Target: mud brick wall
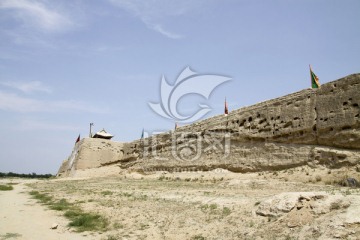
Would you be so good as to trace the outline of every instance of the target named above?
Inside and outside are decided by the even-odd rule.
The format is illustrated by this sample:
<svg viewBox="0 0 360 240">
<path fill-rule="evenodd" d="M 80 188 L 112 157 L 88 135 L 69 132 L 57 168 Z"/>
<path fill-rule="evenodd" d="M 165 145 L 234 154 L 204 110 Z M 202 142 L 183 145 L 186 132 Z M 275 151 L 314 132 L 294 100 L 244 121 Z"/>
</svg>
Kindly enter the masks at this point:
<svg viewBox="0 0 360 240">
<path fill-rule="evenodd" d="M 340 167 L 345 165 L 350 166 L 360 164 L 360 74 L 353 74 L 341 79 L 322 85 L 320 89 L 307 89 L 288 95 L 232 111 L 227 116 L 220 115 L 185 126 L 180 127 L 176 130 L 127 143 L 116 145 L 104 146 L 95 153 L 93 142 L 86 140 L 83 144 L 87 144 L 83 153 L 77 157 L 76 164 L 73 169 L 82 169 L 92 167 L 100 167 L 107 164 L 116 164 L 122 168 L 128 168 L 141 171 L 162 170 L 174 171 L 183 170 L 209 170 L 217 168 L 222 168 L 237 172 L 242 172 L 284 169 L 307 164 L 315 166 L 319 164 L 332 168 Z M 62 166 L 58 172 L 63 172 L 66 167 Z M 95 160 L 90 155 L 96 156 Z"/>
</svg>

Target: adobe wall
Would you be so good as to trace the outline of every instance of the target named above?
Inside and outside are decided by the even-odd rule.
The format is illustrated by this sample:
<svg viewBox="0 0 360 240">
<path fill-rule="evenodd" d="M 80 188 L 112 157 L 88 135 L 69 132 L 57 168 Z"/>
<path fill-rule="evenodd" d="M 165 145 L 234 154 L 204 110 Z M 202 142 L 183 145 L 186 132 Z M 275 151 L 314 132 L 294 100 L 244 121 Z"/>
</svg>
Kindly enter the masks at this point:
<svg viewBox="0 0 360 240">
<path fill-rule="evenodd" d="M 68 159 L 63 162 L 58 172 L 58 176 L 76 176 L 76 170 L 83 169 L 99 168 L 107 165 L 114 164 L 123 158 L 123 143 L 115 142 L 103 139 L 95 138 L 83 138 L 80 142 L 76 143 L 72 152 Z"/>
<path fill-rule="evenodd" d="M 176 130 L 127 143 L 111 146 L 104 146 L 96 154 L 96 159 L 101 159 L 102 164 L 115 164 L 122 168 L 128 168 L 141 171 L 166 170 L 170 171 L 185 170 L 209 170 L 217 168 L 222 168 L 237 172 L 242 172 L 284 169 L 304 165 L 324 165 L 330 168 L 360 164 L 360 74 L 353 74 L 339 80 L 322 85 L 320 89 L 307 89 L 285 96 L 235 110 L 230 112 L 228 116 L 220 115 L 182 127 Z M 78 160 L 75 169 L 102 166 L 94 163 L 92 142 L 88 142 L 87 149 Z M 118 155 L 108 152 L 122 152 Z M 63 166 L 58 172 L 65 172 Z"/>
</svg>

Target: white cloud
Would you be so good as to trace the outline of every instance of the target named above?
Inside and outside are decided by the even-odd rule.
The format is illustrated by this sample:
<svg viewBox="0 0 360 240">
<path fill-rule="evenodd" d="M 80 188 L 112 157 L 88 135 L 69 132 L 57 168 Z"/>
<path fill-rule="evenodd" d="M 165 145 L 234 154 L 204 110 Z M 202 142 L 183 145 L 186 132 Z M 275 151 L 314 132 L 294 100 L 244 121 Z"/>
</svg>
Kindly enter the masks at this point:
<svg viewBox="0 0 360 240">
<path fill-rule="evenodd" d="M 179 39 L 184 37 L 181 35 L 170 32 L 164 29 L 163 28 L 161 25 L 158 24 L 152 25 L 149 27 L 156 31 L 169 38 L 175 39 Z"/>
<path fill-rule="evenodd" d="M 109 110 L 102 108 L 98 108 L 79 101 L 67 100 L 69 101 L 42 101 L 35 99 L 19 96 L 17 94 L 9 93 L 4 92 L 0 91 L 0 110 L 26 113 L 31 112 L 84 112 L 101 113 L 105 113 Z"/>
<path fill-rule="evenodd" d="M 149 0 L 145 1 L 139 0 L 109 0 L 112 4 L 129 12 L 136 17 L 140 18 L 141 20 L 148 28 L 158 32 L 163 35 L 169 38 L 176 39 L 183 38 L 183 36 L 168 30 L 163 27 L 163 23 L 170 17 L 180 16 L 183 15 L 196 5 L 193 1 L 187 0 L 179 1 L 157 0 Z"/>
<path fill-rule="evenodd" d="M 72 26 L 73 24 L 69 17 L 68 17 L 63 14 L 61 14 L 59 10 L 52 9 L 48 6 L 46 6 L 44 1 L 34 0 L 2 0 L 0 3 L 0 10 L 11 10 L 11 16 L 21 21 L 24 25 L 32 27 L 38 28 L 49 31 L 59 31 L 64 30 Z"/>
<path fill-rule="evenodd" d="M 29 82 L 0 82 L 1 85 L 13 88 L 21 91 L 25 93 L 40 92 L 51 93 L 52 91 L 50 88 L 44 85 L 39 81 L 33 81 Z"/>
</svg>

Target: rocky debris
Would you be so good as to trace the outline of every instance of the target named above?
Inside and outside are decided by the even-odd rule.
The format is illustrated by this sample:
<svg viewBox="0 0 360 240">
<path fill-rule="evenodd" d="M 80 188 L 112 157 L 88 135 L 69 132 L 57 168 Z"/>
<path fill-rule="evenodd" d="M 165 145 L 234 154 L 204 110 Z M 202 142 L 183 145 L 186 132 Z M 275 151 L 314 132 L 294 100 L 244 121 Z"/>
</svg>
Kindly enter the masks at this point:
<svg viewBox="0 0 360 240">
<path fill-rule="evenodd" d="M 311 205 L 312 209 L 312 212 L 317 215 L 324 214 L 328 213 L 334 210 L 344 209 L 349 207 L 350 203 L 348 199 L 347 199 L 342 195 L 325 195 L 323 199 L 320 201 L 312 201 Z"/>
<path fill-rule="evenodd" d="M 58 224 L 57 223 L 53 223 L 50 229 L 57 229 L 58 228 Z"/>
<path fill-rule="evenodd" d="M 262 216 L 275 217 L 281 216 L 283 213 L 287 213 L 291 211 L 295 206 L 299 199 L 301 193 L 282 193 L 278 195 L 277 195 L 266 200 L 260 203 L 257 210 L 256 211 L 257 214 Z"/>
<path fill-rule="evenodd" d="M 307 192 L 296 192 L 292 193 L 283 193 L 270 198 L 259 204 L 256 214 L 261 216 L 276 217 L 282 217 L 282 221 L 287 222 L 287 226 L 291 228 L 308 224 L 312 222 L 314 218 L 322 214 L 326 214 L 333 210 L 344 209 L 350 207 L 350 201 L 346 199 L 343 195 L 330 195 L 325 193 Z"/>
<path fill-rule="evenodd" d="M 297 236 L 301 239 L 360 239 L 360 233 L 359 229 L 360 219 L 360 196 L 356 195 L 340 193 L 312 192 L 285 192 L 266 199 L 259 204 L 256 210 L 256 215 L 265 216 L 276 220 L 272 223 L 274 227 L 282 228 L 286 227 L 291 232 L 298 232 Z"/>
<path fill-rule="evenodd" d="M 311 207 L 312 209 L 310 198 L 306 198 L 300 197 L 294 208 L 287 214 L 286 218 L 287 226 L 290 228 L 296 227 L 312 223 L 314 218 L 313 214 L 311 212 Z"/>
</svg>

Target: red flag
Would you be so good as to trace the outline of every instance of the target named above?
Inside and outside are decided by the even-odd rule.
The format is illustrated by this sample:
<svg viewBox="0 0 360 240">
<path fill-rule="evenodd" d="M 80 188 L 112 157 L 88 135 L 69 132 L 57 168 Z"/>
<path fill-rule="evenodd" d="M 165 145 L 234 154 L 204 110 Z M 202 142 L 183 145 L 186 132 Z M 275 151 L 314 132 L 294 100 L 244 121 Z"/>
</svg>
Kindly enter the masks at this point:
<svg viewBox="0 0 360 240">
<path fill-rule="evenodd" d="M 75 144 L 80 141 L 80 133 L 79 135 L 75 143 Z"/>
<path fill-rule="evenodd" d="M 225 97 L 225 105 L 224 114 L 227 115 L 228 115 L 228 105 Z"/>
</svg>

